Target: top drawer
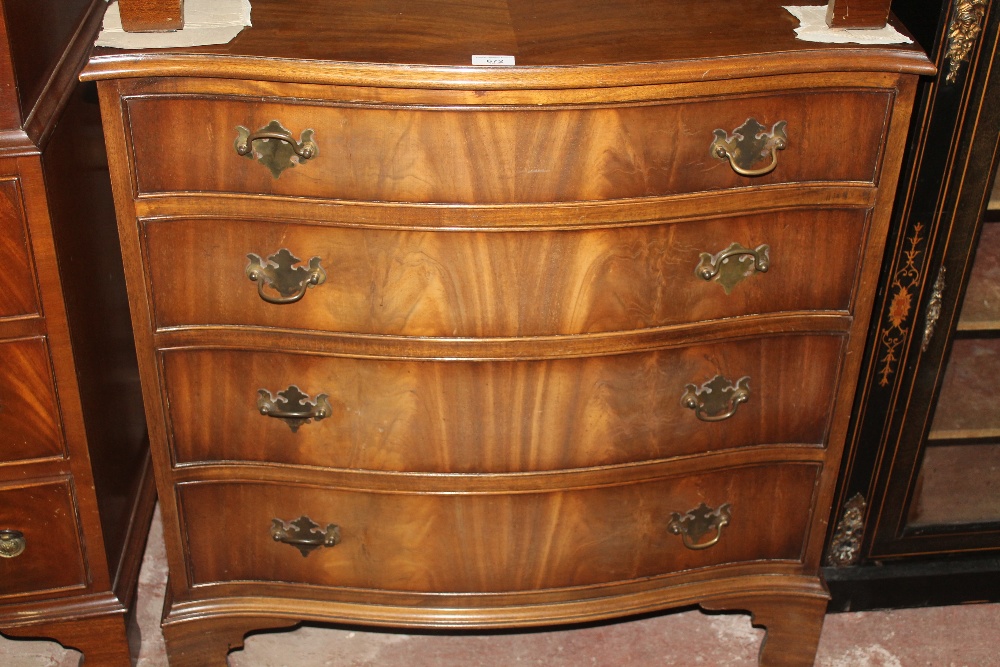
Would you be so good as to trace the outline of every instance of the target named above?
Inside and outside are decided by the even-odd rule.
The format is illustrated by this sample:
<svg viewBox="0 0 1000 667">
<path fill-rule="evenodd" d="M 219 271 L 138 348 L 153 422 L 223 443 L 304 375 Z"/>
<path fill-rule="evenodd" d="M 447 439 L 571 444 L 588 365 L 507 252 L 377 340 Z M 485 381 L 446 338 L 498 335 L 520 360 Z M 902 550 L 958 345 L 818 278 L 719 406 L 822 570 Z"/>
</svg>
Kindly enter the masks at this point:
<svg viewBox="0 0 1000 667">
<path fill-rule="evenodd" d="M 875 183 L 877 177 L 881 140 L 893 97 L 886 90 L 831 90 L 673 100 L 624 106 L 522 107 L 428 107 L 321 103 L 213 96 L 155 96 L 126 98 L 138 193 L 185 192 L 255 193 L 348 200 L 426 203 L 529 203 L 601 200 L 665 195 L 767 184 L 818 181 Z M 718 135 L 729 141 L 750 118 L 759 122 L 766 134 L 783 129 L 786 139 L 782 151 L 747 143 L 731 144 L 730 152 L 755 156 L 740 169 L 760 171 L 777 162 L 772 172 L 746 177 L 711 150 Z M 248 155 L 240 155 L 237 145 L 247 146 Z M 288 141 L 274 137 L 287 130 Z"/>
</svg>

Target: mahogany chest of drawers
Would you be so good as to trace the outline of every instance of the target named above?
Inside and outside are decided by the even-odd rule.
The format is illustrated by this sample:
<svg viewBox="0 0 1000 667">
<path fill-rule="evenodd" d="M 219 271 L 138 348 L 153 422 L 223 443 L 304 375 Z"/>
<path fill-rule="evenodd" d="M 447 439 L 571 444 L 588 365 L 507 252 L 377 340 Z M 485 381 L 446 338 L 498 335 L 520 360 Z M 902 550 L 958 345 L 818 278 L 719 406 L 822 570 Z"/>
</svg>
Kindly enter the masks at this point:
<svg viewBox="0 0 1000 667">
<path fill-rule="evenodd" d="M 84 76 L 98 78 L 171 571 L 164 630 L 172 666 L 220 664 L 248 630 L 312 620 L 418 627 L 503 627 L 590 620 L 697 603 L 709 609 L 748 609 L 768 631 L 762 665 L 811 665 L 828 595 L 818 575 L 820 554 L 917 76 L 931 67 L 915 47 L 819 46 L 794 39 L 795 20 L 775 2 L 604 2 L 296 2 L 259 1 L 253 4 L 253 26 L 225 46 L 96 55 Z M 476 55 L 513 55 L 516 65 L 472 67 Z"/>
<path fill-rule="evenodd" d="M 0 306 L 0 633 L 13 637 L 49 638 L 82 652 L 88 665 L 127 667 L 131 664 L 128 633 L 142 555 L 155 497 L 111 191 L 95 85 L 78 82 L 106 5 L 100 0 L 41 0 L 30 3 L 0 1 Z"/>
</svg>

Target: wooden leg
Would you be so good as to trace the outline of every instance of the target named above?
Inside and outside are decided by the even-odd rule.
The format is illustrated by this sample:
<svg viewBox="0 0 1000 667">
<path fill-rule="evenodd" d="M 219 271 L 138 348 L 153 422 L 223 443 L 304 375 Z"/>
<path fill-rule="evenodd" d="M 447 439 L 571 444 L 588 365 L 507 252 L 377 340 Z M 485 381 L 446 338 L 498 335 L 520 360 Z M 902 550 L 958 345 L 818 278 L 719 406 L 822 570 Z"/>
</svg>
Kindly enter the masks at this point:
<svg viewBox="0 0 1000 667">
<path fill-rule="evenodd" d="M 293 620 L 264 617 L 237 617 L 216 617 L 179 621 L 166 621 L 162 626 L 168 660 L 170 667 L 226 667 L 228 652 L 243 647 L 244 635 L 257 630 L 291 628 L 299 623 Z"/>
<path fill-rule="evenodd" d="M 746 610 L 750 612 L 753 625 L 766 628 L 766 634 L 760 650 L 758 661 L 760 667 L 811 667 L 814 663 L 827 605 L 826 596 L 785 595 L 781 596 L 748 595 L 728 598 L 701 604 L 707 609 L 720 610 Z"/>
<path fill-rule="evenodd" d="M 6 628 L 2 630 L 5 635 L 24 638 L 46 638 L 54 640 L 65 647 L 83 652 L 82 666 L 91 667 L 131 667 L 132 663 L 125 617 L 121 614 L 112 615 L 76 620 L 42 622 L 29 625 Z"/>
</svg>

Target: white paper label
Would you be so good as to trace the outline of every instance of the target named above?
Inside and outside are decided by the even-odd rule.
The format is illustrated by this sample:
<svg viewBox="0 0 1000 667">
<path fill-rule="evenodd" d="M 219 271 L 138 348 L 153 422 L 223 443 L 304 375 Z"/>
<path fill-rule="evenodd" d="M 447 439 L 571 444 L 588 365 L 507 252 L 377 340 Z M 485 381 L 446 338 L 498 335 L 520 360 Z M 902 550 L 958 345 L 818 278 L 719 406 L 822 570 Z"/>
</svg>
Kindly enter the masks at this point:
<svg viewBox="0 0 1000 667">
<path fill-rule="evenodd" d="M 472 55 L 472 64 L 482 66 L 515 66 L 515 57 L 511 55 Z"/>
</svg>

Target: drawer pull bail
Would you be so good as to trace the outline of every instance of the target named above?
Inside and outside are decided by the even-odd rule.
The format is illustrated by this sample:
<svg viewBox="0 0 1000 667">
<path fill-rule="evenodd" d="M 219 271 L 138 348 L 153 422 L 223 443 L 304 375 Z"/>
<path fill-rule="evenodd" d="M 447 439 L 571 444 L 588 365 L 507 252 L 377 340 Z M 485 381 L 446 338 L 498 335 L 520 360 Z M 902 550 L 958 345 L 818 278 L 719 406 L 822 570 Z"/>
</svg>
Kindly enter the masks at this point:
<svg viewBox="0 0 1000 667">
<path fill-rule="evenodd" d="M 699 388 L 692 384 L 686 385 L 684 393 L 681 398 L 682 406 L 695 411 L 696 416 L 702 421 L 711 422 L 722 421 L 731 417 L 735 414 L 740 404 L 746 402 L 750 397 L 749 376 L 742 377 L 735 384 L 721 375 L 717 375 Z"/>
<path fill-rule="evenodd" d="M 298 549 L 303 557 L 307 557 L 314 550 L 321 547 L 334 547 L 341 541 L 340 527 L 334 524 L 329 524 L 322 530 L 320 525 L 314 522 L 308 517 L 304 515 L 288 523 L 280 519 L 272 519 L 271 536 L 275 541 L 285 543 Z"/>
<path fill-rule="evenodd" d="M 765 128 L 755 119 L 751 117 L 740 127 L 733 131 L 731 139 L 726 131 L 721 129 L 714 130 L 715 138 L 710 147 L 711 155 L 719 159 L 728 160 L 733 170 L 742 176 L 753 177 L 768 174 L 776 168 L 778 162 L 777 151 L 785 149 L 787 145 L 787 137 L 785 131 L 787 121 L 779 121 L 774 124 L 770 133 L 764 132 Z M 770 155 L 770 164 L 754 170 L 753 165 L 768 157 Z"/>
<path fill-rule="evenodd" d="M 285 390 L 279 391 L 277 397 L 273 396 L 267 389 L 258 389 L 258 395 L 257 406 L 260 413 L 265 416 L 282 420 L 296 433 L 300 426 L 314 420 L 318 421 L 329 417 L 332 413 L 332 408 L 325 393 L 317 395 L 314 402 L 309 402 L 309 396 L 301 391 L 297 386 L 291 385 Z"/>
<path fill-rule="evenodd" d="M 682 515 L 674 511 L 666 529 L 672 534 L 681 536 L 684 546 L 692 550 L 701 550 L 709 548 L 718 543 L 722 535 L 722 529 L 729 524 L 731 517 L 731 505 L 727 503 L 714 510 L 702 502 L 698 507 Z M 714 533 L 713 537 L 706 542 L 701 539 L 710 533 Z"/>
<path fill-rule="evenodd" d="M 21 531 L 9 529 L 4 529 L 0 531 L 0 557 L 5 558 L 14 558 L 22 554 L 26 547 L 26 539 Z"/>
<path fill-rule="evenodd" d="M 313 139 L 314 131 L 310 129 L 303 130 L 297 143 L 294 139 L 290 131 L 282 126 L 279 121 L 273 119 L 270 123 L 254 132 L 242 126 L 236 126 L 238 135 L 234 143 L 237 154 L 258 161 L 269 169 L 276 180 L 283 171 L 301 162 L 316 157 L 319 151 L 318 146 Z"/>
<path fill-rule="evenodd" d="M 318 257 L 313 257 L 309 260 L 308 267 L 296 266 L 301 260 L 296 257 L 286 248 L 281 248 L 277 253 L 270 255 L 266 261 L 256 254 L 251 253 L 247 255 L 249 262 L 245 270 L 247 277 L 257 283 L 258 294 L 262 300 L 272 304 L 292 304 L 302 299 L 307 289 L 324 283 L 327 277 Z M 277 296 L 271 293 L 276 292 Z"/>
<path fill-rule="evenodd" d="M 769 245 L 765 244 L 760 245 L 753 249 L 745 247 L 739 243 L 734 242 L 727 248 L 714 255 L 704 252 L 700 253 L 700 261 L 696 268 L 696 275 L 706 281 L 710 281 L 714 278 L 724 288 L 726 295 L 730 294 L 735 285 L 757 272 L 763 273 L 769 270 Z"/>
</svg>

